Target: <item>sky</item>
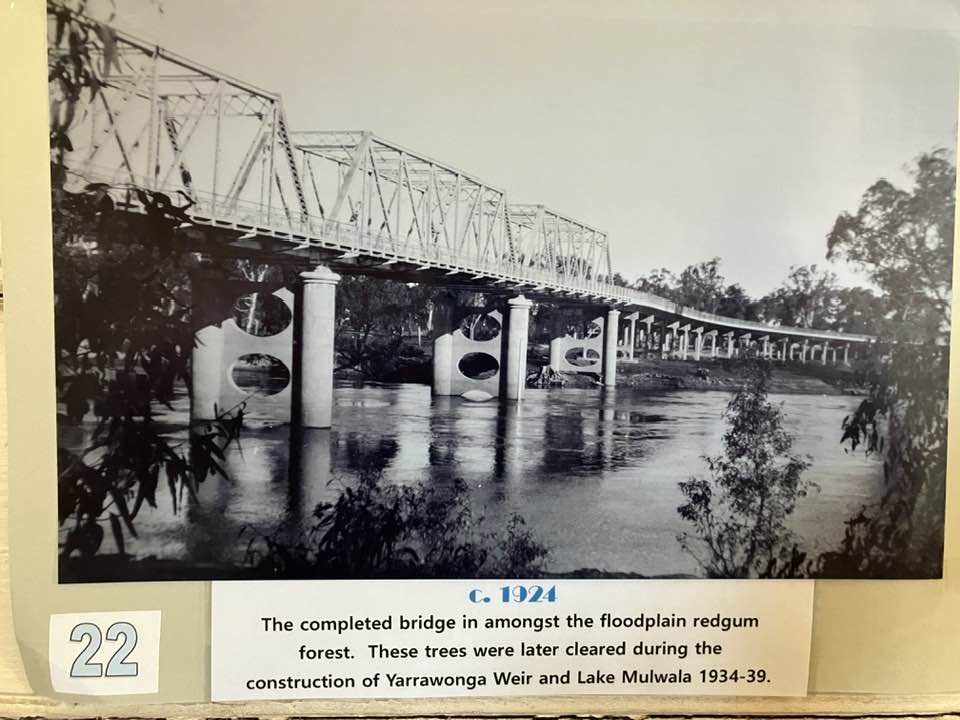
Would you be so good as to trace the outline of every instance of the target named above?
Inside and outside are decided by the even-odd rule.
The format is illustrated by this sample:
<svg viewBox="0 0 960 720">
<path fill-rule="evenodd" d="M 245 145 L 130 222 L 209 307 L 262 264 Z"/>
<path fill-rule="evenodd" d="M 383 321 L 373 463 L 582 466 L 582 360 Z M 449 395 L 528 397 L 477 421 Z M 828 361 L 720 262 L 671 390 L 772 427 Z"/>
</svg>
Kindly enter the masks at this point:
<svg viewBox="0 0 960 720">
<path fill-rule="evenodd" d="M 659 266 L 679 271 L 689 264 L 719 256 L 723 275 L 759 296 L 779 285 L 793 264 L 826 263 L 826 236 L 839 212 L 854 211 L 864 190 L 881 176 L 904 182 L 902 167 L 920 153 L 940 146 L 954 150 L 957 131 L 958 43 L 960 17 L 956 4 L 938 0 L 904 3 L 899 0 L 485 0 L 148 0 L 117 0 L 117 26 L 231 75 L 281 93 L 291 129 L 363 129 L 456 166 L 506 190 L 511 202 L 540 203 L 608 232 L 614 268 L 630 280 Z M 846 284 L 863 282 L 848 267 L 830 266 Z"/>
</svg>

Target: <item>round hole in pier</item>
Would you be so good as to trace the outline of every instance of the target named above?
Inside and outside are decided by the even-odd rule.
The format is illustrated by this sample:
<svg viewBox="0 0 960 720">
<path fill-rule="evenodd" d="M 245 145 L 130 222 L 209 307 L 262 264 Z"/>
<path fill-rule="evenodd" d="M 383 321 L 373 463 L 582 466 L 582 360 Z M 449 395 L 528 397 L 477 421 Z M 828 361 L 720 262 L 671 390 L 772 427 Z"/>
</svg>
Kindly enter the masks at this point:
<svg viewBox="0 0 960 720">
<path fill-rule="evenodd" d="M 599 353 L 595 350 L 581 347 L 576 347 L 569 350 L 565 353 L 565 358 L 568 363 L 572 365 L 581 367 L 596 364 L 600 359 Z"/>
<path fill-rule="evenodd" d="M 589 338 L 597 338 L 602 334 L 603 330 L 602 324 L 596 319 L 585 324 L 584 337 Z"/>
<path fill-rule="evenodd" d="M 236 361 L 231 369 L 231 377 L 235 385 L 243 392 L 269 396 L 279 393 L 289 385 L 291 378 L 290 371 L 282 361 L 270 355 L 255 353 L 240 356 Z"/>
<path fill-rule="evenodd" d="M 473 380 L 484 380 L 493 377 L 499 370 L 499 363 L 496 358 L 486 353 L 468 353 L 461 358 L 458 364 L 459 371 L 466 377 Z"/>
<path fill-rule="evenodd" d="M 290 308 L 281 298 L 269 293 L 254 292 L 239 297 L 234 304 L 232 312 L 232 317 L 239 328 L 249 334 L 259 337 L 267 337 L 275 335 L 286 329 L 292 321 L 292 314 Z"/>
<path fill-rule="evenodd" d="M 461 333 L 468 339 L 475 341 L 482 342 L 491 340 L 497 337 L 501 331 L 501 325 L 496 318 L 488 314 L 480 313 L 472 313 L 463 318 L 460 324 Z"/>
</svg>

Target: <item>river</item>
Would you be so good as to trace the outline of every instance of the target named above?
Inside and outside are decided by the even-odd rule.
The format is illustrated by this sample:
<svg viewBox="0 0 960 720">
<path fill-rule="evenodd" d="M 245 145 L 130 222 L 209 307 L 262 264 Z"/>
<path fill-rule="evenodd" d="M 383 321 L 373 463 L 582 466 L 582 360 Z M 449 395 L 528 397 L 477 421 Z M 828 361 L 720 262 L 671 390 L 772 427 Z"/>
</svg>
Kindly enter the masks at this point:
<svg viewBox="0 0 960 720">
<path fill-rule="evenodd" d="M 333 499 L 368 464 L 382 465 L 385 480 L 398 483 L 448 483 L 459 476 L 469 485 L 471 505 L 490 530 L 502 527 L 513 513 L 521 514 L 536 538 L 551 550 L 544 567 L 560 574 L 584 568 L 649 575 L 701 574 L 697 563 L 681 549 L 676 536 L 689 528 L 676 512 L 683 499 L 677 483 L 707 472 L 703 456 L 720 452 L 724 411 L 730 392 L 618 390 L 605 394 L 593 389 L 529 389 L 522 404 L 472 403 L 456 398 L 433 398 L 427 385 L 338 385 L 333 429 L 308 431 L 303 439 L 302 472 L 289 474 L 287 426 L 250 428 L 227 455 L 231 478 L 206 480 L 197 498 L 175 515 L 167 491 L 158 491 L 158 509 L 144 508 L 137 520 L 138 539 L 128 539 L 127 552 L 197 563 L 236 564 L 244 560 L 245 538 L 274 533 L 292 536 L 308 527 L 316 502 Z M 801 500 L 789 523 L 805 549 L 813 553 L 835 547 L 843 535 L 845 519 L 876 497 L 883 481 L 880 461 L 845 451 L 839 442 L 841 421 L 860 401 L 850 396 L 770 395 L 771 401 L 782 404 L 788 429 L 795 437 L 794 451 L 812 458 L 807 474 L 820 488 Z M 61 435 L 64 445 L 75 445 L 89 431 L 66 427 Z M 111 551 L 109 538 L 102 551 Z"/>
</svg>

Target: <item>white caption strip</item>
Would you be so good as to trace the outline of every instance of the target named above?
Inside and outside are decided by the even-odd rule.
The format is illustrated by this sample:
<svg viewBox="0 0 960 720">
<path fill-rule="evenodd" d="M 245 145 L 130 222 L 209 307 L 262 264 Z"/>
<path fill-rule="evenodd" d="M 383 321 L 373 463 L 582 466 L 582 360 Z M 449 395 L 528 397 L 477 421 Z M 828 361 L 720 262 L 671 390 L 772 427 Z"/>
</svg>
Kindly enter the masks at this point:
<svg viewBox="0 0 960 720">
<path fill-rule="evenodd" d="M 565 580 L 561 581 L 339 581 L 217 582 L 213 584 L 211 681 L 213 700 L 369 697 L 411 697 L 609 693 L 802 695 L 806 693 L 811 634 L 813 581 L 603 581 Z"/>
</svg>

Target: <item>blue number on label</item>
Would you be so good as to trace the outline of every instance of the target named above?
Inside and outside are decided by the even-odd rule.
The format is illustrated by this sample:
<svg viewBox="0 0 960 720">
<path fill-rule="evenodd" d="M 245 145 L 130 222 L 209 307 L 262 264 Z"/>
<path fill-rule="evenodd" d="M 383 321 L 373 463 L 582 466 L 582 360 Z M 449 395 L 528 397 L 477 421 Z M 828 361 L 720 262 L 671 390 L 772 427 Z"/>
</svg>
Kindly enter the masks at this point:
<svg viewBox="0 0 960 720">
<path fill-rule="evenodd" d="M 126 662 L 126 658 L 132 653 L 137 643 L 137 632 L 134 626 L 126 622 L 116 622 L 109 627 L 106 634 L 106 639 L 112 641 L 118 640 L 121 634 L 124 639 L 123 644 L 114 654 L 108 663 L 106 670 L 106 677 L 125 677 L 138 676 L 138 664 L 134 662 Z"/>
<path fill-rule="evenodd" d="M 522 603 L 555 602 L 557 597 L 556 586 L 552 586 L 545 590 L 543 586 L 537 585 L 533 585 L 529 587 L 519 585 L 517 586 L 503 586 L 500 588 L 501 594 L 501 601 L 505 603 L 511 602 Z"/>
<path fill-rule="evenodd" d="M 71 667 L 70 677 L 100 677 L 102 673 L 102 664 L 89 662 L 100 648 L 102 641 L 102 635 L 99 627 L 91 623 L 80 623 L 71 630 L 70 640 L 74 642 L 81 642 L 84 638 L 88 638 L 88 643 L 77 657 Z"/>
</svg>

